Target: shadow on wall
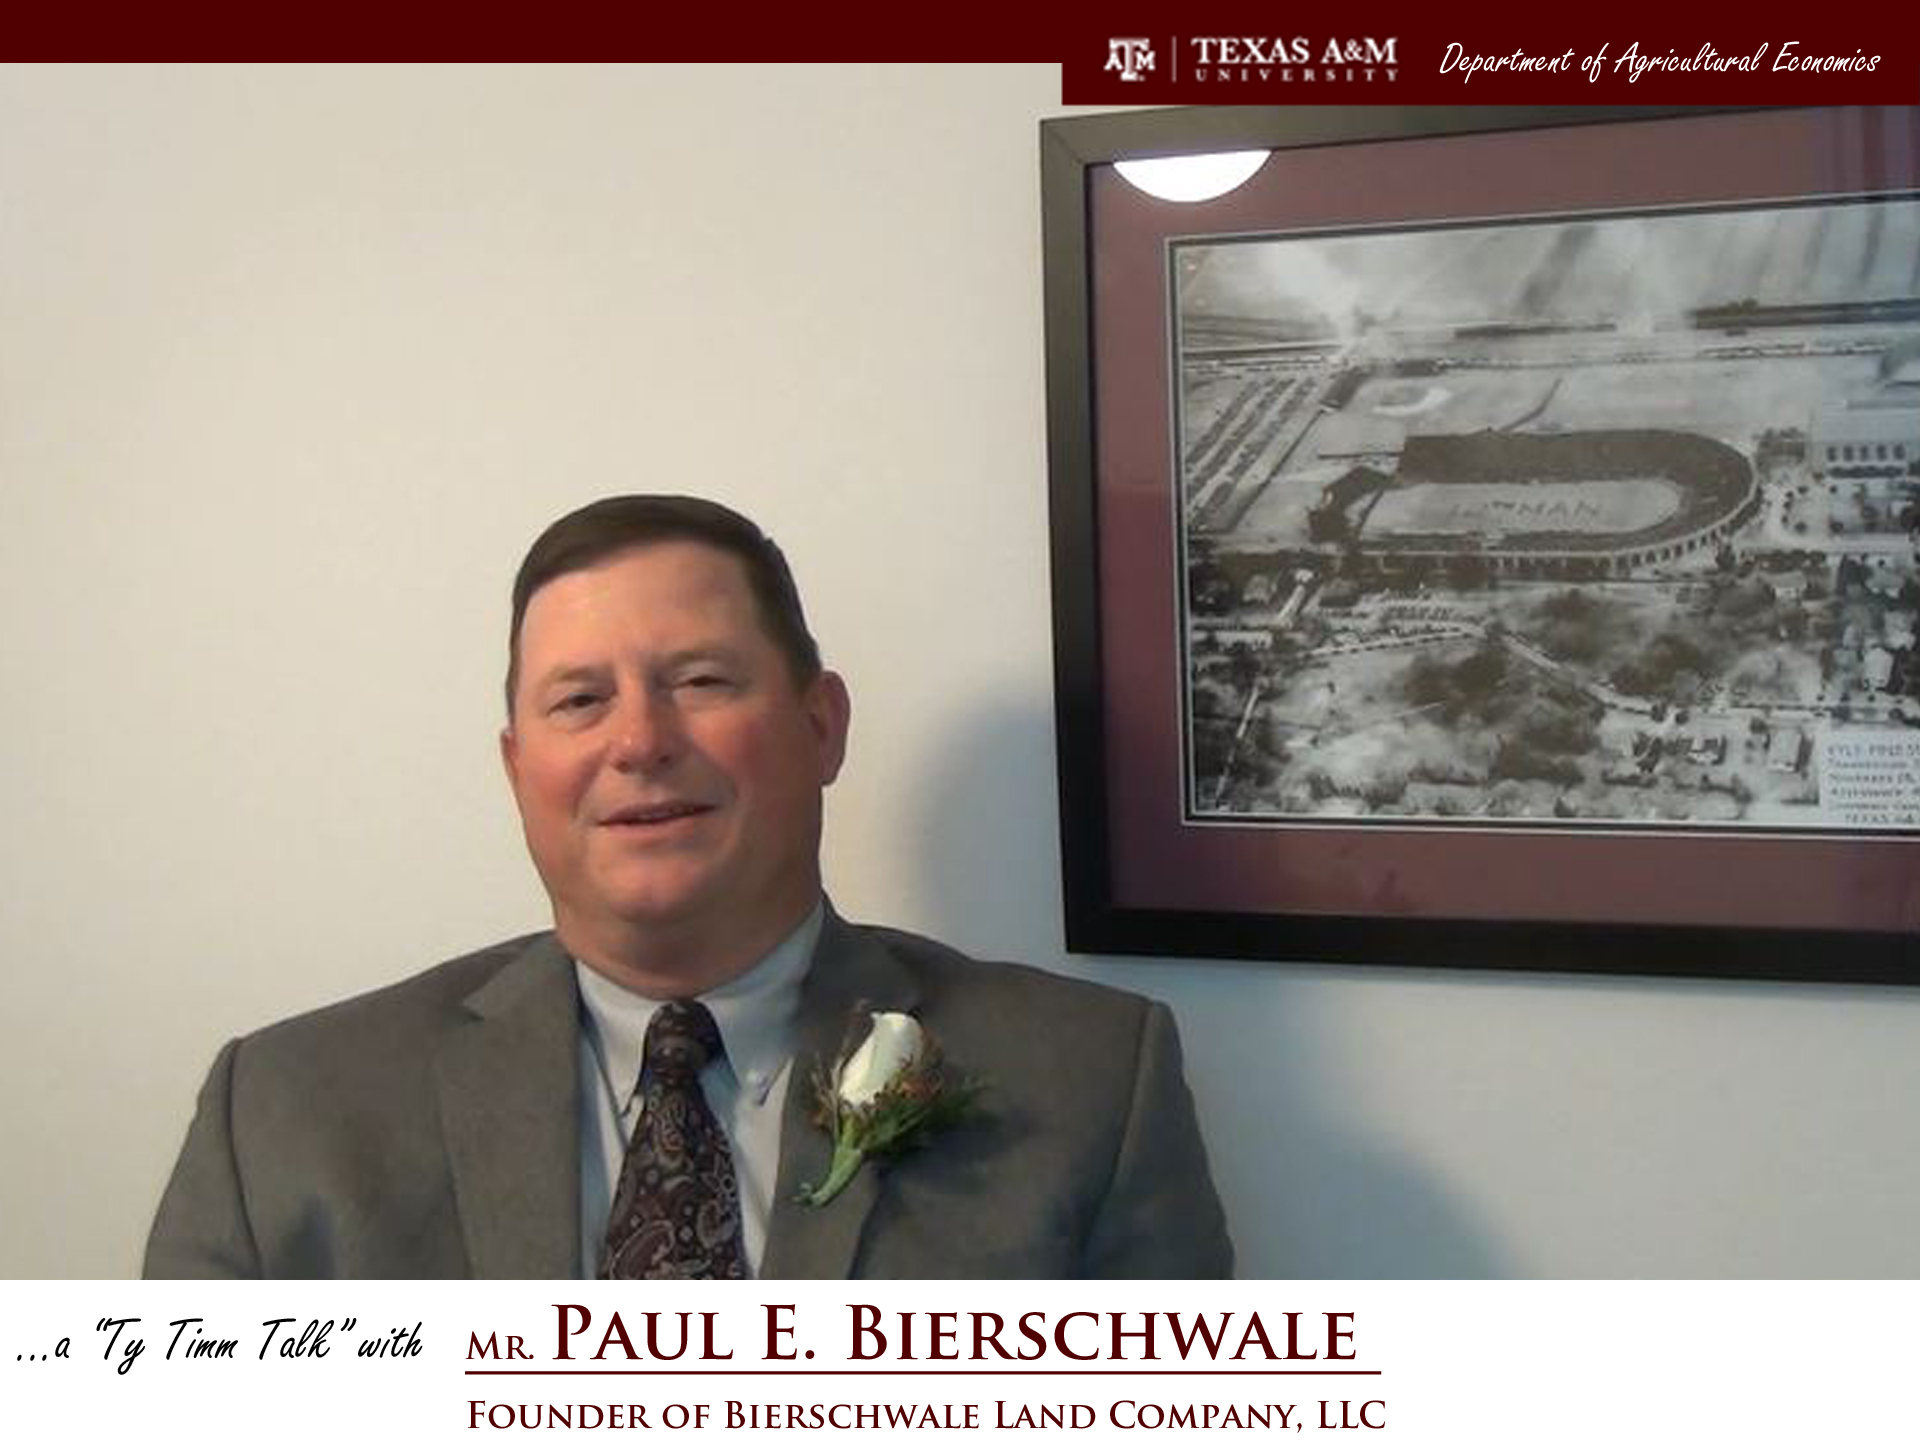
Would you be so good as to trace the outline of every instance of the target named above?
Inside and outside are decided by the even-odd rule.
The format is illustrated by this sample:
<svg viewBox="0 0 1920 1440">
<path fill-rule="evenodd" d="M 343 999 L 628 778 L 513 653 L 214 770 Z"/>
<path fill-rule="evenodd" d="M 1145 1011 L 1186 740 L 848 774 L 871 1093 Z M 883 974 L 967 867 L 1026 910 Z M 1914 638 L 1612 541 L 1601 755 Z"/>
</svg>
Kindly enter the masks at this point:
<svg viewBox="0 0 1920 1440">
<path fill-rule="evenodd" d="M 1088 958 L 1063 952 L 1052 713 L 1040 705 L 1012 701 L 980 706 L 927 747 L 936 760 L 922 790 L 914 836 L 932 907 L 915 921 L 940 938 L 982 958 L 1017 960 L 1154 995 L 1175 1008 L 1214 1170 L 1234 1235 L 1242 1278 L 1473 1278 L 1509 1275 L 1513 1267 L 1417 1152 L 1367 1134 L 1341 1105 L 1341 1091 L 1368 1066 L 1341 1013 L 1349 987 L 1379 981 L 1319 966 L 1142 958 Z"/>
</svg>

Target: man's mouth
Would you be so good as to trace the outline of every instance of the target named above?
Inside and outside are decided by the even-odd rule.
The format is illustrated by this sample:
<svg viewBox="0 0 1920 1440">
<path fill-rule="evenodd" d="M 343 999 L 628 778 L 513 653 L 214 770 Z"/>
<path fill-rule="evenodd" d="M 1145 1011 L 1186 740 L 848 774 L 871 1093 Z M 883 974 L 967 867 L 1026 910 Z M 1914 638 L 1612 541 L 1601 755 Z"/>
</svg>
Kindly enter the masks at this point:
<svg viewBox="0 0 1920 1440">
<path fill-rule="evenodd" d="M 703 803 L 687 801 L 671 801 L 623 807 L 602 818 L 599 823 L 605 826 L 642 828 L 652 826 L 659 826 L 710 812 L 715 807 Z"/>
</svg>

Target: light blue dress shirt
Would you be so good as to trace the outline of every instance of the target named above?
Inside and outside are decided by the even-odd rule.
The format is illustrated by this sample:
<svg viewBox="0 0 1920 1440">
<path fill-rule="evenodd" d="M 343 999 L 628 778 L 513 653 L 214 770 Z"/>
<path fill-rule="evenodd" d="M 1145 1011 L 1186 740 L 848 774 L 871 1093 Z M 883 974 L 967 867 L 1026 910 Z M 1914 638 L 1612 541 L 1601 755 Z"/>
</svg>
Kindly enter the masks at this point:
<svg viewBox="0 0 1920 1440">
<path fill-rule="evenodd" d="M 729 1139 L 739 1191 L 746 1258 L 750 1272 L 758 1273 L 764 1253 L 779 1164 L 781 1121 L 793 1065 L 800 993 L 824 919 L 824 905 L 819 906 L 758 964 L 726 984 L 698 997 L 713 1015 L 725 1050 L 725 1060 L 708 1066 L 701 1076 L 702 1090 Z M 594 1276 L 621 1167 L 640 1112 L 639 1082 L 647 1027 L 662 1002 L 633 993 L 576 960 L 576 975 L 584 1012 L 579 1050 L 581 1109 L 581 1275 Z"/>
</svg>

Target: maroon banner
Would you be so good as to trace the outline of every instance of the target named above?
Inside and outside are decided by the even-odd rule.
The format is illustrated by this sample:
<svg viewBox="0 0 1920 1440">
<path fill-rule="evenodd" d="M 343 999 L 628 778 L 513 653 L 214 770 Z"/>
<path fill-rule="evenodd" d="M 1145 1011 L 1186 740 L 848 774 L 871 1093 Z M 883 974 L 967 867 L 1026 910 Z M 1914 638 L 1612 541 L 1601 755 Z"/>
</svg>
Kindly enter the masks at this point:
<svg viewBox="0 0 1920 1440">
<path fill-rule="evenodd" d="M 1741 105 L 1910 103 L 1920 98 L 1920 44 L 1886 17 L 1857 14 L 1843 21 L 1758 23 L 1747 17 L 1726 25 L 1678 16 L 1670 23 L 1579 19 L 1563 32 L 1528 21 L 1525 30 L 1496 20 L 1383 22 L 1368 19 L 1349 22 L 1220 24 L 1186 20 L 1179 30 L 1147 27 L 1064 39 L 1063 102 L 1074 104 L 1692 104 Z"/>
</svg>

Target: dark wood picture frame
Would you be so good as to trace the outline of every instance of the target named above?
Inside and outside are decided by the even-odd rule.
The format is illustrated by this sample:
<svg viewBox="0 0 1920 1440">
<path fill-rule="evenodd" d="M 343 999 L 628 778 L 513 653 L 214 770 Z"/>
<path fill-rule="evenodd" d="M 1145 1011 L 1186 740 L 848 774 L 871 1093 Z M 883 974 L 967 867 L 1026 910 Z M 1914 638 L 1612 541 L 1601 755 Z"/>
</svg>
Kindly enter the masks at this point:
<svg viewBox="0 0 1920 1440">
<path fill-rule="evenodd" d="M 1785 197 L 1920 190 L 1920 111 L 1676 107 L 1205 107 L 1092 115 L 1041 122 L 1041 142 L 1057 738 L 1067 947 L 1075 952 L 1862 983 L 1920 983 L 1920 838 L 1905 832 L 1808 837 L 1668 834 L 1624 829 L 1599 835 L 1354 824 L 1258 831 L 1186 824 L 1177 650 L 1184 578 L 1174 562 L 1167 239 L 1285 230 L 1226 199 L 1180 208 L 1142 199 L 1140 234 L 1111 223 L 1115 160 L 1263 148 L 1314 179 L 1300 227 L 1388 225 L 1621 209 L 1750 204 Z"/>
</svg>

